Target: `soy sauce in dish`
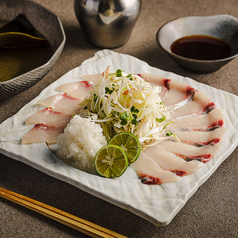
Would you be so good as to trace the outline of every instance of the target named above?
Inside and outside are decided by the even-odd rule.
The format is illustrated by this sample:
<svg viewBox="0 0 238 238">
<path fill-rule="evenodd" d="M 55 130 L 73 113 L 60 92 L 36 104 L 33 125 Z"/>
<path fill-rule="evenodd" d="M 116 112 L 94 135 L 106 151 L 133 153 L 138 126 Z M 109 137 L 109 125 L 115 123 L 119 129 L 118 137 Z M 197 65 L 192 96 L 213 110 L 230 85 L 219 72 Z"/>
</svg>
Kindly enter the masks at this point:
<svg viewBox="0 0 238 238">
<path fill-rule="evenodd" d="M 214 37 L 202 35 L 193 35 L 189 36 L 183 37 L 175 41 L 171 46 L 171 51 L 176 54 L 183 57 L 200 60 L 216 60 L 226 58 L 230 56 L 231 54 L 231 49 L 229 45 L 224 41 Z"/>
</svg>

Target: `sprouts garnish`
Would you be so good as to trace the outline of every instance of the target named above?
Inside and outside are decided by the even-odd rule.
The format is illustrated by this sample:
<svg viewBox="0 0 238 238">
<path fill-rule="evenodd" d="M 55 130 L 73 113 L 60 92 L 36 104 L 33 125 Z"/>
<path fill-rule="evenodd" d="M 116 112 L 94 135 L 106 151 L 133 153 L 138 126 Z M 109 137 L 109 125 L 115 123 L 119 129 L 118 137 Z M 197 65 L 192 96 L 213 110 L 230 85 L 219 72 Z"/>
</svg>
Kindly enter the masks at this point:
<svg viewBox="0 0 238 238">
<path fill-rule="evenodd" d="M 172 122 L 170 113 L 162 101 L 159 95 L 161 88 L 158 86 L 152 86 L 149 82 L 145 82 L 138 74 L 128 74 L 119 69 L 113 72 L 109 72 L 109 66 L 99 80 L 98 84 L 93 87 L 89 92 L 90 96 L 85 99 L 79 104 L 83 106 L 80 114 L 86 117 L 91 117 L 92 121 L 100 123 L 103 129 L 104 134 L 108 140 L 117 133 L 123 131 L 132 133 L 138 138 L 143 148 L 156 144 L 162 141 L 167 140 L 169 136 L 174 136 L 178 139 L 175 134 L 170 131 L 166 130 L 167 126 Z"/>
</svg>

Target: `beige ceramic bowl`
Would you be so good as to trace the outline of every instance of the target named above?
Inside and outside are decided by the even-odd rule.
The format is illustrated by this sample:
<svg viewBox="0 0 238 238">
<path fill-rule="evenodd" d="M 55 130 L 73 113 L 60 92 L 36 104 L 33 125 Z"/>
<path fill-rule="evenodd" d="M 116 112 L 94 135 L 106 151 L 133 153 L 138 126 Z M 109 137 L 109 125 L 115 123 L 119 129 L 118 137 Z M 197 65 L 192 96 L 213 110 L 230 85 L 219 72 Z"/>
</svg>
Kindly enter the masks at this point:
<svg viewBox="0 0 238 238">
<path fill-rule="evenodd" d="M 167 23 L 160 28 L 157 33 L 156 37 L 158 45 L 177 63 L 183 68 L 189 71 L 197 73 L 210 73 L 216 71 L 236 57 L 238 53 L 238 19 L 232 16 L 228 15 L 216 15 L 212 16 L 195 16 L 185 17 L 173 20 Z M 188 58 L 182 57 L 178 55 L 171 52 L 171 46 L 173 42 L 183 37 L 193 35 L 202 35 L 211 36 L 222 40 L 229 44 L 231 48 L 231 55 L 227 58 L 216 60 L 196 60 Z"/>
</svg>

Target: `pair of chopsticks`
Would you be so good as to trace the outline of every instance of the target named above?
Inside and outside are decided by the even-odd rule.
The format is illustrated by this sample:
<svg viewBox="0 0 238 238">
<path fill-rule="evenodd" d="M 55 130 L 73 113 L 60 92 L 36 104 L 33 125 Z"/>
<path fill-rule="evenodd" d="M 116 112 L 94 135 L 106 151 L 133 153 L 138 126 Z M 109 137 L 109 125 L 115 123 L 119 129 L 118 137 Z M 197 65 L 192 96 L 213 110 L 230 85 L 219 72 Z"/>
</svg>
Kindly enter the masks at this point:
<svg viewBox="0 0 238 238">
<path fill-rule="evenodd" d="M 38 201 L 19 194 L 13 192 L 2 188 L 0 188 L 0 197 L 2 197 L 13 202 L 39 213 L 45 216 L 63 224 L 81 232 L 89 236 L 97 238 L 99 237 L 112 238 L 124 238 L 126 237 L 122 235 L 90 222 L 68 213 Z"/>
</svg>

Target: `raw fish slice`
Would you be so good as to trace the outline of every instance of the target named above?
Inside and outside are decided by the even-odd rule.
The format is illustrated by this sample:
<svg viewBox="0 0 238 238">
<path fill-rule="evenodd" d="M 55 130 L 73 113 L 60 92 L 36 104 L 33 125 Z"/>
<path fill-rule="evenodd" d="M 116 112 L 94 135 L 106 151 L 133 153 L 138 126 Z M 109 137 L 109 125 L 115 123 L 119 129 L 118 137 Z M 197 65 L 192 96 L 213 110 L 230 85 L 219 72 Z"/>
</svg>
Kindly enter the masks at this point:
<svg viewBox="0 0 238 238">
<path fill-rule="evenodd" d="M 181 142 L 199 147 L 207 145 L 213 145 L 218 143 L 221 141 L 227 130 L 226 128 L 218 128 L 212 131 L 176 131 L 175 133 Z M 176 138 L 172 136 L 171 135 L 170 140 L 176 141 Z"/>
<path fill-rule="evenodd" d="M 100 74 L 89 75 L 85 75 L 81 76 L 82 79 L 87 81 L 92 84 L 95 85 L 98 83 L 102 76 L 105 80 L 108 77 L 109 73 L 110 66 L 108 66 L 104 72 Z"/>
<path fill-rule="evenodd" d="M 91 84 L 96 85 L 97 84 L 99 80 L 102 75 L 103 74 L 95 74 L 93 75 L 85 75 L 81 76 L 82 79 L 89 82 Z"/>
<path fill-rule="evenodd" d="M 72 115 L 70 114 L 63 113 L 54 111 L 50 108 L 46 108 L 42 110 L 41 110 L 27 118 L 25 122 L 25 124 L 43 124 L 48 126 L 52 126 L 63 127 L 67 125 L 72 117 Z"/>
<path fill-rule="evenodd" d="M 66 93 L 64 94 L 55 95 L 43 100 L 44 101 L 39 101 L 38 104 L 43 106 L 52 108 L 54 111 L 67 113 L 72 114 L 79 112 L 77 111 L 82 107 L 78 104 L 82 101 L 81 100 L 68 96 Z"/>
<path fill-rule="evenodd" d="M 180 117 L 191 114 L 203 114 L 208 113 L 212 110 L 215 109 L 215 105 L 207 95 L 200 91 L 196 91 L 194 96 L 193 100 L 188 102 L 183 106 L 179 107 L 173 111 L 172 110 L 171 115 L 172 119 Z"/>
<path fill-rule="evenodd" d="M 169 92 L 162 98 L 162 100 L 166 106 L 174 105 L 179 103 L 183 105 L 185 103 L 188 101 L 192 100 L 196 91 L 195 89 L 184 83 L 173 80 L 171 80 Z"/>
<path fill-rule="evenodd" d="M 174 123 L 169 124 L 166 129 L 173 130 L 185 130 L 204 131 L 210 131 L 223 126 L 224 124 L 224 117 L 222 109 L 215 109 L 210 112 L 210 113 L 202 115 L 192 115 L 188 117 L 182 118 L 180 118 L 176 120 L 174 120 Z"/>
<path fill-rule="evenodd" d="M 26 144 L 43 142 L 52 143 L 56 143 L 58 136 L 64 132 L 64 128 L 62 127 L 48 126 L 41 124 L 37 124 L 28 132 L 26 133 L 22 139 L 22 144 Z"/>
<path fill-rule="evenodd" d="M 152 159 L 146 154 L 143 152 L 141 152 L 139 157 L 135 162 L 130 164 L 130 165 L 136 172 L 142 183 L 147 184 L 160 184 L 178 181 L 179 177 L 174 173 L 161 169 L 159 165 Z"/>
<path fill-rule="evenodd" d="M 161 93 L 160 91 L 159 95 L 161 98 L 169 91 L 170 85 L 171 80 L 169 79 L 164 78 L 158 75 L 148 74 L 150 73 L 145 73 L 143 72 L 140 76 L 145 80 L 143 81 L 149 82 L 152 84 L 150 85 L 156 86 L 160 86 L 161 88 Z"/>
<path fill-rule="evenodd" d="M 179 176 L 185 176 L 191 174 L 197 170 L 198 169 L 202 167 L 203 163 L 199 162 L 200 161 L 195 160 L 188 162 L 172 153 L 164 150 L 159 146 L 155 145 L 156 146 L 149 147 L 144 151 L 147 155 L 151 157 L 162 169 L 167 170 L 168 170 L 175 173 Z"/>
<path fill-rule="evenodd" d="M 56 88 L 56 90 L 64 92 L 66 92 L 69 96 L 82 100 L 87 96 L 89 96 L 88 92 L 91 88 L 92 90 L 92 84 L 91 84 L 87 81 L 78 81 L 76 82 L 66 83 Z"/>
<path fill-rule="evenodd" d="M 172 152 L 176 155 L 182 158 L 187 161 L 196 160 L 200 161 L 204 163 L 208 162 L 210 160 L 215 157 L 221 146 L 221 143 L 216 144 L 212 146 L 210 145 L 205 146 L 201 147 L 198 147 L 191 145 L 183 143 L 171 141 L 164 141 L 164 142 L 157 144 L 158 148 L 163 149 L 166 151 Z"/>
</svg>

